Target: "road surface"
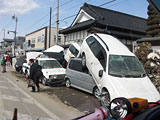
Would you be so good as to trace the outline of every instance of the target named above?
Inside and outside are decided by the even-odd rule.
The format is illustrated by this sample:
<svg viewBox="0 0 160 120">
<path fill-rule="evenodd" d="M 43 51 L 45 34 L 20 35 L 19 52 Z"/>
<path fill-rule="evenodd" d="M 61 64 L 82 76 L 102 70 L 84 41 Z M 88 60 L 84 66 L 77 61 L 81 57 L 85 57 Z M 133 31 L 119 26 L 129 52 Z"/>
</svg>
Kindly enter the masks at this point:
<svg viewBox="0 0 160 120">
<path fill-rule="evenodd" d="M 1 73 L 0 71 L 0 113 L 1 115 L 0 120 L 11 120 L 13 116 L 14 107 L 18 109 L 18 120 L 70 120 L 83 115 L 89 112 L 93 112 L 95 108 L 99 107 L 98 103 L 92 95 L 85 93 L 76 89 L 70 89 L 62 86 L 56 87 L 45 87 L 41 84 L 41 92 L 31 93 L 31 88 L 27 88 L 27 84 L 26 80 L 23 75 L 20 74 L 16 72 L 11 68 L 7 68 L 7 73 Z"/>
</svg>

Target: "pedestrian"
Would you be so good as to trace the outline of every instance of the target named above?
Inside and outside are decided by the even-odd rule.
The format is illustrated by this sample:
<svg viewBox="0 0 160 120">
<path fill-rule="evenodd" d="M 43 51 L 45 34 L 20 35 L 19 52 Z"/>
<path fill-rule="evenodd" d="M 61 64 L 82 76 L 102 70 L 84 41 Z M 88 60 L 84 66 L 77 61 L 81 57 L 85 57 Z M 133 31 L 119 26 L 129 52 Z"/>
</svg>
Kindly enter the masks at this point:
<svg viewBox="0 0 160 120">
<path fill-rule="evenodd" d="M 37 92 L 39 92 L 40 91 L 39 80 L 42 75 L 41 66 L 40 66 L 36 63 L 35 63 L 33 59 L 31 59 L 29 60 L 30 70 L 30 79 L 33 80 L 34 84 L 32 87 L 32 92 L 35 92 L 35 85 L 37 88 Z"/>
<path fill-rule="evenodd" d="M 2 62 L 3 66 L 3 71 L 1 72 L 5 73 L 6 71 L 6 58 L 7 57 L 3 56 L 3 64 Z"/>
<path fill-rule="evenodd" d="M 7 62 L 7 66 L 10 66 L 10 56 L 8 54 L 6 58 Z"/>
</svg>

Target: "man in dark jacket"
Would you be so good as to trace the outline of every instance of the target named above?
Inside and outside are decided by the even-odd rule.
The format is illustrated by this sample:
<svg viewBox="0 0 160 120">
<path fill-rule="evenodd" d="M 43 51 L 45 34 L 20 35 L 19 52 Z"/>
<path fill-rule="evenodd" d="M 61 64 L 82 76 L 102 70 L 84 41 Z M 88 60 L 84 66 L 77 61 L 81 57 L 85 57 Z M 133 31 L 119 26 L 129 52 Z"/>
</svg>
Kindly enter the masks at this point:
<svg viewBox="0 0 160 120">
<path fill-rule="evenodd" d="M 39 66 L 36 62 L 35 64 L 33 59 L 30 59 L 29 62 L 30 67 L 31 65 L 30 70 L 30 79 L 32 79 L 37 88 L 38 93 L 40 90 L 39 81 L 39 77 L 41 77 L 37 74 L 39 74 Z M 35 92 L 35 86 L 32 87 L 32 92 Z"/>
</svg>

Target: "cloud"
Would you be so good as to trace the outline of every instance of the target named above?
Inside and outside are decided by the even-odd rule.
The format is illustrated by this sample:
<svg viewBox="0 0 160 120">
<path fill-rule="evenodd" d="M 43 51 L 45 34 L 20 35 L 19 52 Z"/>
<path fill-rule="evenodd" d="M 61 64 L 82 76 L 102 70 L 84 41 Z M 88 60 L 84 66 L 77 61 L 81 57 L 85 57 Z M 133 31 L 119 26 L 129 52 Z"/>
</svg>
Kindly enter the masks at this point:
<svg viewBox="0 0 160 120">
<path fill-rule="evenodd" d="M 0 0 L 0 15 L 9 14 L 9 15 L 13 15 L 14 13 L 17 14 L 24 14 L 35 8 L 37 8 L 40 6 L 33 0 Z"/>
</svg>

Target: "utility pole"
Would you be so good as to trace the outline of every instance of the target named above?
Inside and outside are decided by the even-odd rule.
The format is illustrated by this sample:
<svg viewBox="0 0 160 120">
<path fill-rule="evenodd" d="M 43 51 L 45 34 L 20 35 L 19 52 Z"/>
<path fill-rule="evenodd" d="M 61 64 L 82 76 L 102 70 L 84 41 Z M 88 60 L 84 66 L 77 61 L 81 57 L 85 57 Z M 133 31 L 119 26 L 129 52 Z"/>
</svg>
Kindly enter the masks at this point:
<svg viewBox="0 0 160 120">
<path fill-rule="evenodd" d="M 5 39 L 5 29 L 3 29 L 4 33 L 4 35 L 3 39 Z"/>
<path fill-rule="evenodd" d="M 50 44 L 51 40 L 51 23 L 52 11 L 52 7 L 50 7 L 50 15 L 49 22 L 50 20 L 49 25 L 49 47 L 50 49 L 50 45 L 51 43 Z"/>
<path fill-rule="evenodd" d="M 15 48 L 16 38 L 17 28 L 17 24 L 18 20 L 16 16 L 15 15 L 11 17 L 13 18 L 11 19 L 15 19 L 16 22 L 15 27 L 15 31 L 10 31 L 7 33 L 12 32 L 14 33 L 14 42 L 12 42 L 12 56 L 16 55 L 15 54 Z"/>
<path fill-rule="evenodd" d="M 56 43 L 58 46 L 58 32 L 59 20 L 59 0 L 57 0 L 57 12 L 56 25 Z"/>
</svg>

